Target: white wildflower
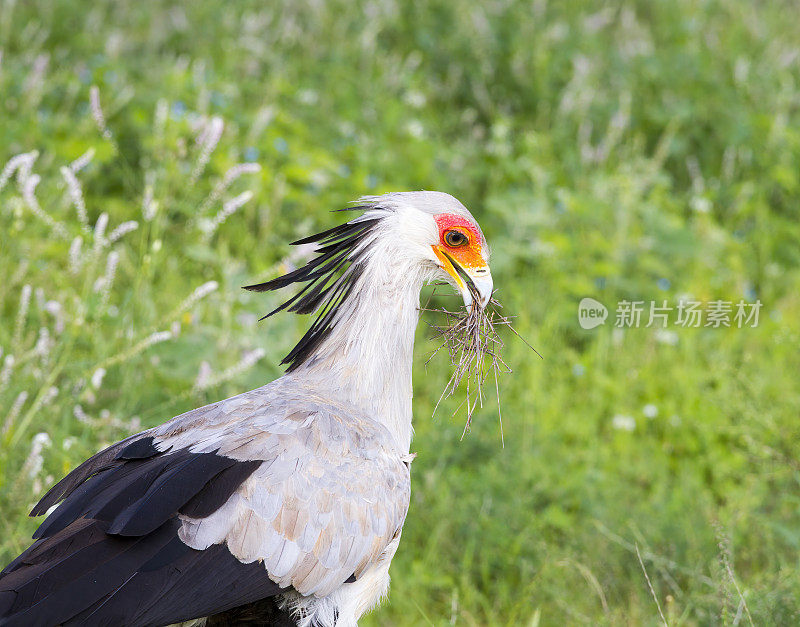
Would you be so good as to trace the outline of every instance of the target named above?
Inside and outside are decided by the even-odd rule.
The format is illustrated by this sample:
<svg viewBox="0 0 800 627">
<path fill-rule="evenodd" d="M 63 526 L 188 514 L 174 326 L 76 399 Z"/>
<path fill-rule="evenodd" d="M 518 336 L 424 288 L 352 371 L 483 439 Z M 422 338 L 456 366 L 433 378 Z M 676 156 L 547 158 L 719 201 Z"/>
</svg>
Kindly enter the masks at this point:
<svg viewBox="0 0 800 627">
<path fill-rule="evenodd" d="M 96 255 L 107 243 L 105 236 L 105 232 L 108 222 L 108 213 L 103 212 L 98 218 L 95 224 L 94 231 L 94 254 Z"/>
<path fill-rule="evenodd" d="M 22 184 L 22 192 L 23 198 L 31 210 L 37 215 L 42 210 L 35 195 L 36 188 L 41 180 L 39 176 L 35 174 L 29 174 L 24 177 Z"/>
<path fill-rule="evenodd" d="M 310 173 L 310 181 L 313 186 L 317 189 L 322 189 L 328 186 L 330 183 L 331 178 L 329 173 L 322 169 L 317 169 Z"/>
<path fill-rule="evenodd" d="M 63 440 L 62 445 L 63 450 L 67 451 L 71 449 L 75 444 L 78 439 L 72 436 L 68 436 Z"/>
<path fill-rule="evenodd" d="M 70 246 L 68 255 L 70 272 L 73 274 L 77 274 L 82 266 L 83 260 L 81 255 L 82 241 L 82 237 L 78 236 L 73 239 L 73 240 Z"/>
<path fill-rule="evenodd" d="M 15 359 L 13 354 L 9 354 L 5 356 L 2 369 L 0 369 L 0 386 L 4 386 L 8 384 L 15 364 Z"/>
<path fill-rule="evenodd" d="M 169 320 L 194 307 L 195 304 L 218 289 L 219 285 L 217 281 L 209 281 L 196 288 L 168 317 Z"/>
<path fill-rule="evenodd" d="M 167 341 L 173 337 L 171 331 L 162 331 L 152 333 L 125 351 L 116 354 L 103 360 L 96 368 L 105 368 L 128 361 L 150 347 L 156 344 Z M 133 334 L 129 331 L 126 335 L 129 339 Z"/>
<path fill-rule="evenodd" d="M 197 138 L 196 142 L 200 149 L 196 165 L 192 173 L 191 178 L 192 182 L 197 180 L 204 170 L 221 137 L 224 127 L 224 121 L 218 116 L 213 116 L 204 127 L 202 131 Z"/>
<path fill-rule="evenodd" d="M 24 186 L 24 184 L 31 173 L 33 165 L 38 156 L 38 151 L 33 151 L 28 154 L 29 158 L 22 161 L 19 165 L 17 169 L 16 179 L 19 186 Z"/>
<path fill-rule="evenodd" d="M 679 338 L 678 334 L 674 331 L 669 330 L 665 329 L 656 329 L 654 336 L 656 341 L 660 343 L 673 346 L 678 344 Z"/>
<path fill-rule="evenodd" d="M 304 89 L 299 91 L 297 95 L 300 102 L 307 105 L 313 105 L 317 103 L 319 97 L 318 92 L 312 89 Z"/>
<path fill-rule="evenodd" d="M 620 414 L 618 414 L 613 417 L 612 421 L 612 425 L 614 429 L 626 431 L 631 432 L 635 429 L 636 425 L 635 419 L 632 416 Z"/>
<path fill-rule="evenodd" d="M 38 151 L 18 154 L 10 158 L 0 173 L 0 191 L 4 188 L 8 181 L 15 172 L 23 171 L 24 176 L 18 179 L 21 185 L 24 181 L 38 155 Z"/>
<path fill-rule="evenodd" d="M 201 362 L 194 386 L 194 390 L 202 390 L 207 388 L 213 374 L 213 371 L 208 361 L 203 361 Z"/>
<path fill-rule="evenodd" d="M 49 405 L 57 396 L 60 390 L 55 386 L 51 386 L 43 396 L 41 401 L 40 406 Z"/>
<path fill-rule="evenodd" d="M 130 232 L 135 231 L 139 226 L 138 222 L 134 221 L 126 221 L 117 226 L 110 234 L 108 238 L 108 243 L 114 243 L 126 234 Z"/>
<path fill-rule="evenodd" d="M 295 246 L 285 258 L 280 262 L 289 271 L 293 271 L 300 265 L 304 265 L 314 254 L 318 248 L 318 244 L 313 242 Z"/>
<path fill-rule="evenodd" d="M 101 302 L 104 308 L 107 304 L 110 296 L 111 285 L 112 286 L 119 260 L 119 253 L 115 251 L 112 251 L 108 254 L 105 273 L 98 281 L 100 283 L 99 290 L 97 284 L 95 286 L 95 291 L 101 291 Z"/>
<path fill-rule="evenodd" d="M 76 209 L 78 217 L 82 227 L 85 231 L 89 230 L 88 216 L 81 186 L 79 181 L 75 175 L 74 171 L 68 167 L 61 167 L 60 171 L 66 183 L 72 202 Z"/>
<path fill-rule="evenodd" d="M 712 208 L 712 204 L 710 200 L 702 196 L 694 196 L 690 201 L 690 205 L 693 210 L 699 213 L 709 213 Z"/>
<path fill-rule="evenodd" d="M 52 349 L 52 342 L 48 328 L 44 326 L 40 328 L 38 337 L 33 351 L 41 358 L 43 362 L 46 362 Z"/>
<path fill-rule="evenodd" d="M 69 168 L 73 173 L 77 173 L 89 164 L 93 158 L 95 154 L 95 148 L 89 148 L 86 152 L 81 155 L 76 159 L 70 163 Z"/>
<path fill-rule="evenodd" d="M 404 97 L 404 101 L 410 106 L 417 109 L 422 108 L 426 104 L 427 100 L 425 94 L 419 91 L 414 90 L 410 90 L 405 93 Z"/>
<path fill-rule="evenodd" d="M 35 435 L 32 440 L 31 451 L 23 466 L 23 472 L 32 480 L 41 472 L 43 465 L 43 450 L 51 445 L 51 440 L 49 435 L 43 431 Z"/>
<path fill-rule="evenodd" d="M 222 208 L 216 216 L 210 221 L 201 225 L 203 231 L 206 238 L 210 238 L 225 220 L 250 200 L 253 198 L 253 192 L 248 190 L 229 200 L 224 203 Z"/>
<path fill-rule="evenodd" d="M 613 23 L 615 16 L 615 12 L 607 7 L 589 15 L 583 19 L 583 27 L 590 33 L 594 33 L 604 28 L 609 24 Z"/>
<path fill-rule="evenodd" d="M 646 404 L 643 408 L 643 413 L 646 417 L 650 419 L 654 419 L 658 414 L 658 407 L 654 404 Z"/>
<path fill-rule="evenodd" d="M 4 435 L 9 431 L 19 414 L 28 397 L 28 391 L 21 391 L 18 395 L 13 403 L 11 408 L 3 424 L 1 433 Z"/>
<path fill-rule="evenodd" d="M 101 387 L 103 379 L 106 374 L 106 369 L 101 367 L 96 369 L 93 373 L 91 377 L 91 383 L 94 388 L 98 389 Z"/>
<path fill-rule="evenodd" d="M 22 90 L 24 94 L 28 94 L 31 99 L 28 103 L 37 105 L 41 97 L 41 93 L 44 82 L 44 76 L 48 67 L 50 58 L 48 54 L 44 53 L 38 55 L 34 60 L 33 65 L 30 72 L 25 79 Z"/>
<path fill-rule="evenodd" d="M 105 117 L 100 102 L 99 88 L 93 84 L 90 89 L 90 106 L 93 117 L 98 129 L 102 134 L 105 139 L 110 140 L 112 135 L 106 124 Z"/>
<path fill-rule="evenodd" d="M 15 325 L 12 343 L 14 347 L 18 347 L 20 344 L 22 339 L 22 335 L 27 317 L 29 308 L 32 289 L 29 284 L 25 284 L 22 288 L 20 294 L 20 298 Z"/>
<path fill-rule="evenodd" d="M 406 124 L 406 132 L 412 137 L 416 139 L 420 139 L 424 136 L 425 130 L 423 124 L 419 120 L 413 119 Z"/>
<path fill-rule="evenodd" d="M 73 414 L 76 419 L 80 422 L 86 424 L 91 424 L 91 420 L 84 410 L 80 404 L 76 404 L 73 409 Z"/>
<path fill-rule="evenodd" d="M 213 190 L 201 205 L 199 212 L 204 213 L 212 204 L 216 202 L 234 181 L 244 174 L 249 173 L 256 173 L 261 170 L 261 166 L 257 163 L 248 162 L 235 165 L 228 170 L 221 181 L 217 184 Z"/>
<path fill-rule="evenodd" d="M 22 196 L 25 203 L 31 212 L 38 218 L 53 229 L 56 234 L 60 237 L 64 237 L 66 233 L 64 226 L 55 220 L 41 208 L 36 197 L 35 192 L 37 186 L 41 179 L 37 174 L 28 174 L 22 178 Z M 18 171 L 18 178 L 22 171 L 22 167 Z"/>
<path fill-rule="evenodd" d="M 195 384 L 195 391 L 200 391 L 230 380 L 249 369 L 264 357 L 266 353 L 265 349 L 257 348 L 250 351 L 246 351 L 239 362 L 235 365 L 227 369 L 215 377 L 209 374 L 200 381 L 200 374 Z"/>
<path fill-rule="evenodd" d="M 237 374 L 253 366 L 266 355 L 266 351 L 260 347 L 249 351 L 245 351 L 239 363 L 235 366 Z"/>
<path fill-rule="evenodd" d="M 146 176 L 146 180 L 142 203 L 142 215 L 145 222 L 149 222 L 153 220 L 157 211 L 157 204 L 154 200 L 153 193 L 153 181 L 152 183 L 153 176 L 150 171 Z"/>
<path fill-rule="evenodd" d="M 57 301 L 52 300 L 45 302 L 43 309 L 52 316 L 54 317 L 55 321 L 54 330 L 59 334 L 63 332 L 65 325 L 62 305 Z"/>
</svg>

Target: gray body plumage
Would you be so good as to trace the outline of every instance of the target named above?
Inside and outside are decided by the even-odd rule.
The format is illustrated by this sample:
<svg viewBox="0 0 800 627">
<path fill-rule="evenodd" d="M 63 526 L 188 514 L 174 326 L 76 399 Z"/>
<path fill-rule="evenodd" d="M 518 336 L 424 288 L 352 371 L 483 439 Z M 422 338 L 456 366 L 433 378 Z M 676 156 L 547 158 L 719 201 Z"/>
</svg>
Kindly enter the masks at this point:
<svg viewBox="0 0 800 627">
<path fill-rule="evenodd" d="M 297 377 L 289 374 L 265 386 L 185 414 L 149 432 L 161 450 L 188 448 L 196 453 L 213 452 L 242 461 L 266 460 L 218 510 L 202 520 L 183 517 L 179 537 L 191 547 L 201 549 L 225 542 L 232 554 L 244 563 L 262 561 L 273 580 L 304 595 L 327 596 L 354 574 L 357 580 L 399 533 L 406 515 L 410 495 L 409 456 L 402 453 L 385 426 L 347 404 L 337 404 L 297 381 Z"/>
</svg>

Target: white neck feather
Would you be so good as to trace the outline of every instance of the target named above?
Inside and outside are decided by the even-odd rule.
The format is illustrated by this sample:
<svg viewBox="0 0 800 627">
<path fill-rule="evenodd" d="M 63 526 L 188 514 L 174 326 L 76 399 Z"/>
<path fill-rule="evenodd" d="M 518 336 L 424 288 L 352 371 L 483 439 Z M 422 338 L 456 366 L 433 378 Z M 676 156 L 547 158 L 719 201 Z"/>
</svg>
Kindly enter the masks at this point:
<svg viewBox="0 0 800 627">
<path fill-rule="evenodd" d="M 374 242 L 363 271 L 350 297 L 343 303 L 331 333 L 310 357 L 293 373 L 321 389 L 328 390 L 335 398 L 351 402 L 388 428 L 403 453 L 409 452 L 412 435 L 412 364 L 415 329 L 417 325 L 420 290 L 432 272 L 393 247 L 390 238 L 380 238 L 384 241 Z"/>
</svg>

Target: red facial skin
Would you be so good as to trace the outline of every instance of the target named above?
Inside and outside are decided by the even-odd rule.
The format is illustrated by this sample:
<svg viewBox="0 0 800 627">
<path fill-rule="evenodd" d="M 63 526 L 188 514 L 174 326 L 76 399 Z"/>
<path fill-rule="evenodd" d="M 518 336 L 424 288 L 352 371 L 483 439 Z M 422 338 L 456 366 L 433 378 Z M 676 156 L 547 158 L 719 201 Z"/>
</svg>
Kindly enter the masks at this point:
<svg viewBox="0 0 800 627">
<path fill-rule="evenodd" d="M 433 217 L 439 229 L 440 242 L 450 251 L 455 249 L 446 245 L 444 241 L 444 235 L 446 231 L 456 228 L 466 234 L 470 240 L 468 246 L 478 244 L 479 251 L 482 240 L 481 235 L 469 221 L 462 217 L 454 214 L 441 214 Z"/>
<path fill-rule="evenodd" d="M 460 216 L 453 214 L 444 214 L 433 217 L 439 229 L 439 244 L 433 247 L 434 252 L 443 263 L 444 268 L 452 275 L 459 286 L 463 283 L 447 257 L 452 257 L 458 264 L 467 269 L 486 268 L 486 262 L 482 255 L 483 239 L 480 233 L 471 222 Z M 456 247 L 449 246 L 445 240 L 445 233 L 451 230 L 458 230 L 468 237 L 467 244 Z"/>
</svg>

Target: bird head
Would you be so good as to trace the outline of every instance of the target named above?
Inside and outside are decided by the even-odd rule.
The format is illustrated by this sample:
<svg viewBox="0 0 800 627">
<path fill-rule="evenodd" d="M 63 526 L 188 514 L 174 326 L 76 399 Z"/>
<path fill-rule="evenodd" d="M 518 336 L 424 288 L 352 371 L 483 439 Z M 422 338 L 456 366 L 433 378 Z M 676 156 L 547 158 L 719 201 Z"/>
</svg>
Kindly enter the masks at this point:
<svg viewBox="0 0 800 627">
<path fill-rule="evenodd" d="M 485 308 L 491 298 L 493 282 L 488 263 L 488 249 L 484 238 L 476 222 L 459 215 L 450 213 L 442 213 L 433 217 L 437 227 L 437 241 L 431 247 L 440 268 L 448 280 L 461 294 L 465 305 L 469 309 L 475 301 L 481 308 Z"/>
<path fill-rule="evenodd" d="M 402 242 L 402 247 L 397 253 L 407 255 L 412 263 L 417 261 L 429 268 L 432 279 L 444 279 L 460 293 L 468 310 L 474 305 L 485 308 L 491 298 L 493 282 L 489 266 L 489 251 L 487 243 L 476 220 L 458 200 L 446 193 L 429 191 L 401 192 L 360 199 L 359 204 L 367 203 L 378 210 L 388 210 L 395 219 L 386 221 L 397 233 Z"/>
</svg>

